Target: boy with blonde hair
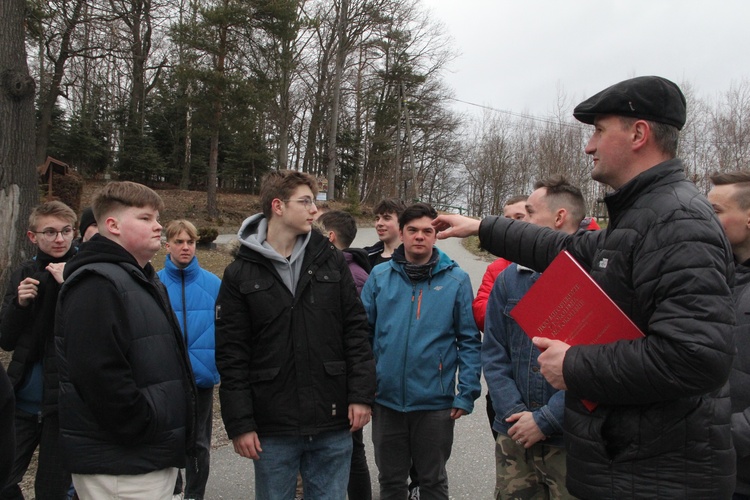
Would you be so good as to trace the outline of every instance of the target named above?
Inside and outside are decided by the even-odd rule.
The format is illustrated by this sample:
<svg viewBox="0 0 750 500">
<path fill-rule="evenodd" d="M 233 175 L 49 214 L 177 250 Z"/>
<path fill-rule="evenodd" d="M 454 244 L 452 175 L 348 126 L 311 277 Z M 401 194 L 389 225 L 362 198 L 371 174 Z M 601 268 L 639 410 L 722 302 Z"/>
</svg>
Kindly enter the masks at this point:
<svg viewBox="0 0 750 500">
<path fill-rule="evenodd" d="M 197 228 L 188 220 L 176 220 L 169 223 L 166 229 L 166 254 L 165 267 L 157 273 L 168 293 L 171 304 L 177 316 L 190 359 L 197 388 L 196 461 L 189 460 L 186 464 L 184 498 L 203 500 L 210 467 L 210 449 L 213 415 L 214 386 L 220 381 L 215 361 L 214 306 L 222 281 L 214 274 L 201 268 L 196 255 Z M 179 475 L 174 493 L 181 493 L 182 481 Z"/>
<path fill-rule="evenodd" d="M 58 413 L 58 375 L 55 362 L 54 335 L 54 321 L 56 304 L 65 264 L 76 252 L 72 244 L 77 218 L 73 210 L 60 201 L 50 201 L 37 206 L 30 215 L 27 236 L 37 248 L 36 257 L 25 262 L 11 275 L 4 299 L 0 324 L 0 347 L 13 353 L 8 372 L 16 397 L 15 425 L 17 447 L 11 473 L 5 487 L 0 494 L 0 498 L 22 498 L 19 485 L 28 467 L 35 449 L 39 447 L 39 457 L 35 485 L 36 498 L 64 498 L 70 484 L 70 474 L 63 468 L 57 437 L 59 428 Z"/>
<path fill-rule="evenodd" d="M 92 206 L 100 233 L 91 238 L 65 272 L 65 282 L 60 293 L 57 315 L 56 345 L 60 379 L 60 440 L 77 493 L 82 498 L 171 499 L 178 469 L 185 466 L 185 457 L 192 445 L 195 386 L 180 328 L 163 287 L 149 261 L 161 246 L 161 226 L 157 219 L 164 205 L 159 195 L 145 186 L 130 182 L 111 182 L 96 194 Z"/>
</svg>

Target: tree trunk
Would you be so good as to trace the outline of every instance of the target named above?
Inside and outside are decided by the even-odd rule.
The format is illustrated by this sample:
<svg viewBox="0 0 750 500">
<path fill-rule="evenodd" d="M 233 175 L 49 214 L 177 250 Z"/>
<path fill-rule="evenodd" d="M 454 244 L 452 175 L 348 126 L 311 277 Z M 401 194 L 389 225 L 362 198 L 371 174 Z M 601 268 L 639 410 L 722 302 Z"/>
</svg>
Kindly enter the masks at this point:
<svg viewBox="0 0 750 500">
<path fill-rule="evenodd" d="M 406 133 L 409 157 L 411 176 L 411 184 L 410 189 L 406 190 L 409 202 L 411 203 L 419 198 L 419 192 L 417 184 L 417 178 L 415 164 L 414 160 L 413 141 L 411 129 L 409 109 L 406 98 L 403 81 L 401 84 L 401 98 L 404 105 L 405 117 Z"/>
<path fill-rule="evenodd" d="M 218 153 L 219 149 L 219 129 L 215 128 L 211 135 L 209 157 L 209 162 L 207 176 L 207 212 L 209 217 L 214 218 L 218 217 L 217 188 Z M 215 119 L 221 120 L 221 109 L 215 112 Z M 221 108 L 221 103 L 216 103 L 214 107 Z"/>
<path fill-rule="evenodd" d="M 190 183 L 191 156 L 192 150 L 192 105 L 190 101 L 192 97 L 192 84 L 188 82 L 186 89 L 186 113 L 185 120 L 184 161 L 182 169 L 182 173 L 180 183 L 180 189 L 186 190 L 189 189 Z"/>
<path fill-rule="evenodd" d="M 346 40 L 346 22 L 348 14 L 348 0 L 341 0 L 341 10 L 338 25 L 338 41 L 336 57 L 336 64 L 332 89 L 332 107 L 330 117 L 330 123 L 327 178 L 328 176 L 328 186 L 327 199 L 332 202 L 335 197 L 335 177 L 337 166 L 337 135 L 342 73 L 346 55 L 346 51 L 348 44 Z"/>
<path fill-rule="evenodd" d="M 74 6 L 71 16 L 65 24 L 65 29 L 61 35 L 60 51 L 54 63 L 54 70 L 49 87 L 40 89 L 44 94 L 40 108 L 40 114 L 36 139 L 36 164 L 42 164 L 46 160 L 52 116 L 57 98 L 60 94 L 60 88 L 64 72 L 65 64 L 70 57 L 71 37 L 79 22 L 84 1 L 78 0 Z"/>
<path fill-rule="evenodd" d="M 22 0 L 1 0 L 0 5 L 0 235 L 0 287 L 5 288 L 10 272 L 31 254 L 32 246 L 25 236 L 29 214 L 38 200 L 37 178 L 34 162 L 34 142 L 27 139 L 34 136 L 34 102 L 35 84 L 28 71 L 24 41 L 24 26 L 26 2 Z"/>
<path fill-rule="evenodd" d="M 225 62 L 227 51 L 227 36 L 228 26 L 224 24 L 220 26 L 219 35 L 219 44 L 216 67 L 217 79 L 218 83 L 216 84 L 213 108 L 213 129 L 210 143 L 209 160 L 207 176 L 207 208 L 208 216 L 212 218 L 218 217 L 217 186 L 219 139 L 223 110 L 222 102 L 225 90 L 224 80 L 225 74 Z M 225 11 L 228 7 L 228 0 L 224 0 L 224 5 Z"/>
</svg>

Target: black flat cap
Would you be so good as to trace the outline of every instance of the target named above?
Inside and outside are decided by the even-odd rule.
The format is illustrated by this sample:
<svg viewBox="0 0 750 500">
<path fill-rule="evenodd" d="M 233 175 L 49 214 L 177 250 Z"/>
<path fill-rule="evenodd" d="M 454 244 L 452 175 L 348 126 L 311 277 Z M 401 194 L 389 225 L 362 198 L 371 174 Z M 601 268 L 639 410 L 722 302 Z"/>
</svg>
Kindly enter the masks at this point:
<svg viewBox="0 0 750 500">
<path fill-rule="evenodd" d="M 631 117 L 663 123 L 675 126 L 679 130 L 684 126 L 686 119 L 686 100 L 678 86 L 669 80 L 656 76 L 644 76 L 623 81 L 611 86 L 580 103 L 574 110 L 573 114 L 576 119 L 584 123 L 593 124 L 596 117 L 600 115 L 614 115 Z"/>
</svg>

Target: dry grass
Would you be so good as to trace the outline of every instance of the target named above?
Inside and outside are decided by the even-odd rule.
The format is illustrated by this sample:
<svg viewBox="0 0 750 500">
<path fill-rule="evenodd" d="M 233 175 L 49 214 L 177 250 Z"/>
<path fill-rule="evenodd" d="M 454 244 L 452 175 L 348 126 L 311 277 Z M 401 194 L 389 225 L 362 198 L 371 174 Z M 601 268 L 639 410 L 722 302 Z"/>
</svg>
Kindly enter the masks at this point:
<svg viewBox="0 0 750 500">
<path fill-rule="evenodd" d="M 488 252 L 484 250 L 480 247 L 479 238 L 476 236 L 471 236 L 463 239 L 463 245 L 467 250 L 473 254 L 478 256 L 489 262 L 494 261 L 497 257 Z"/>
</svg>

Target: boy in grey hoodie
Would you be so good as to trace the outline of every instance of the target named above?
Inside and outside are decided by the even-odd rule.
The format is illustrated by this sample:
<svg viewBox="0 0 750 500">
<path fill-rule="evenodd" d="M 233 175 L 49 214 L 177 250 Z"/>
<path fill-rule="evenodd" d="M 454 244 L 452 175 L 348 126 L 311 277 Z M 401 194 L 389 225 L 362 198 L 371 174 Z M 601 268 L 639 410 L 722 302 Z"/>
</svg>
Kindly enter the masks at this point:
<svg viewBox="0 0 750 500">
<path fill-rule="evenodd" d="M 269 499 L 293 498 L 298 470 L 302 474 L 306 498 L 345 498 L 352 450 L 351 432 L 357 431 L 369 422 L 371 405 L 375 391 L 375 374 L 366 316 L 344 257 L 324 236 L 311 230 L 317 208 L 314 203 L 318 184 L 310 175 L 294 171 L 269 172 L 261 186 L 262 213 L 248 218 L 239 230 L 240 247 L 236 260 L 227 267 L 216 304 L 216 361 L 222 381 L 220 392 L 223 421 L 238 454 L 254 460 L 256 498 Z"/>
</svg>

